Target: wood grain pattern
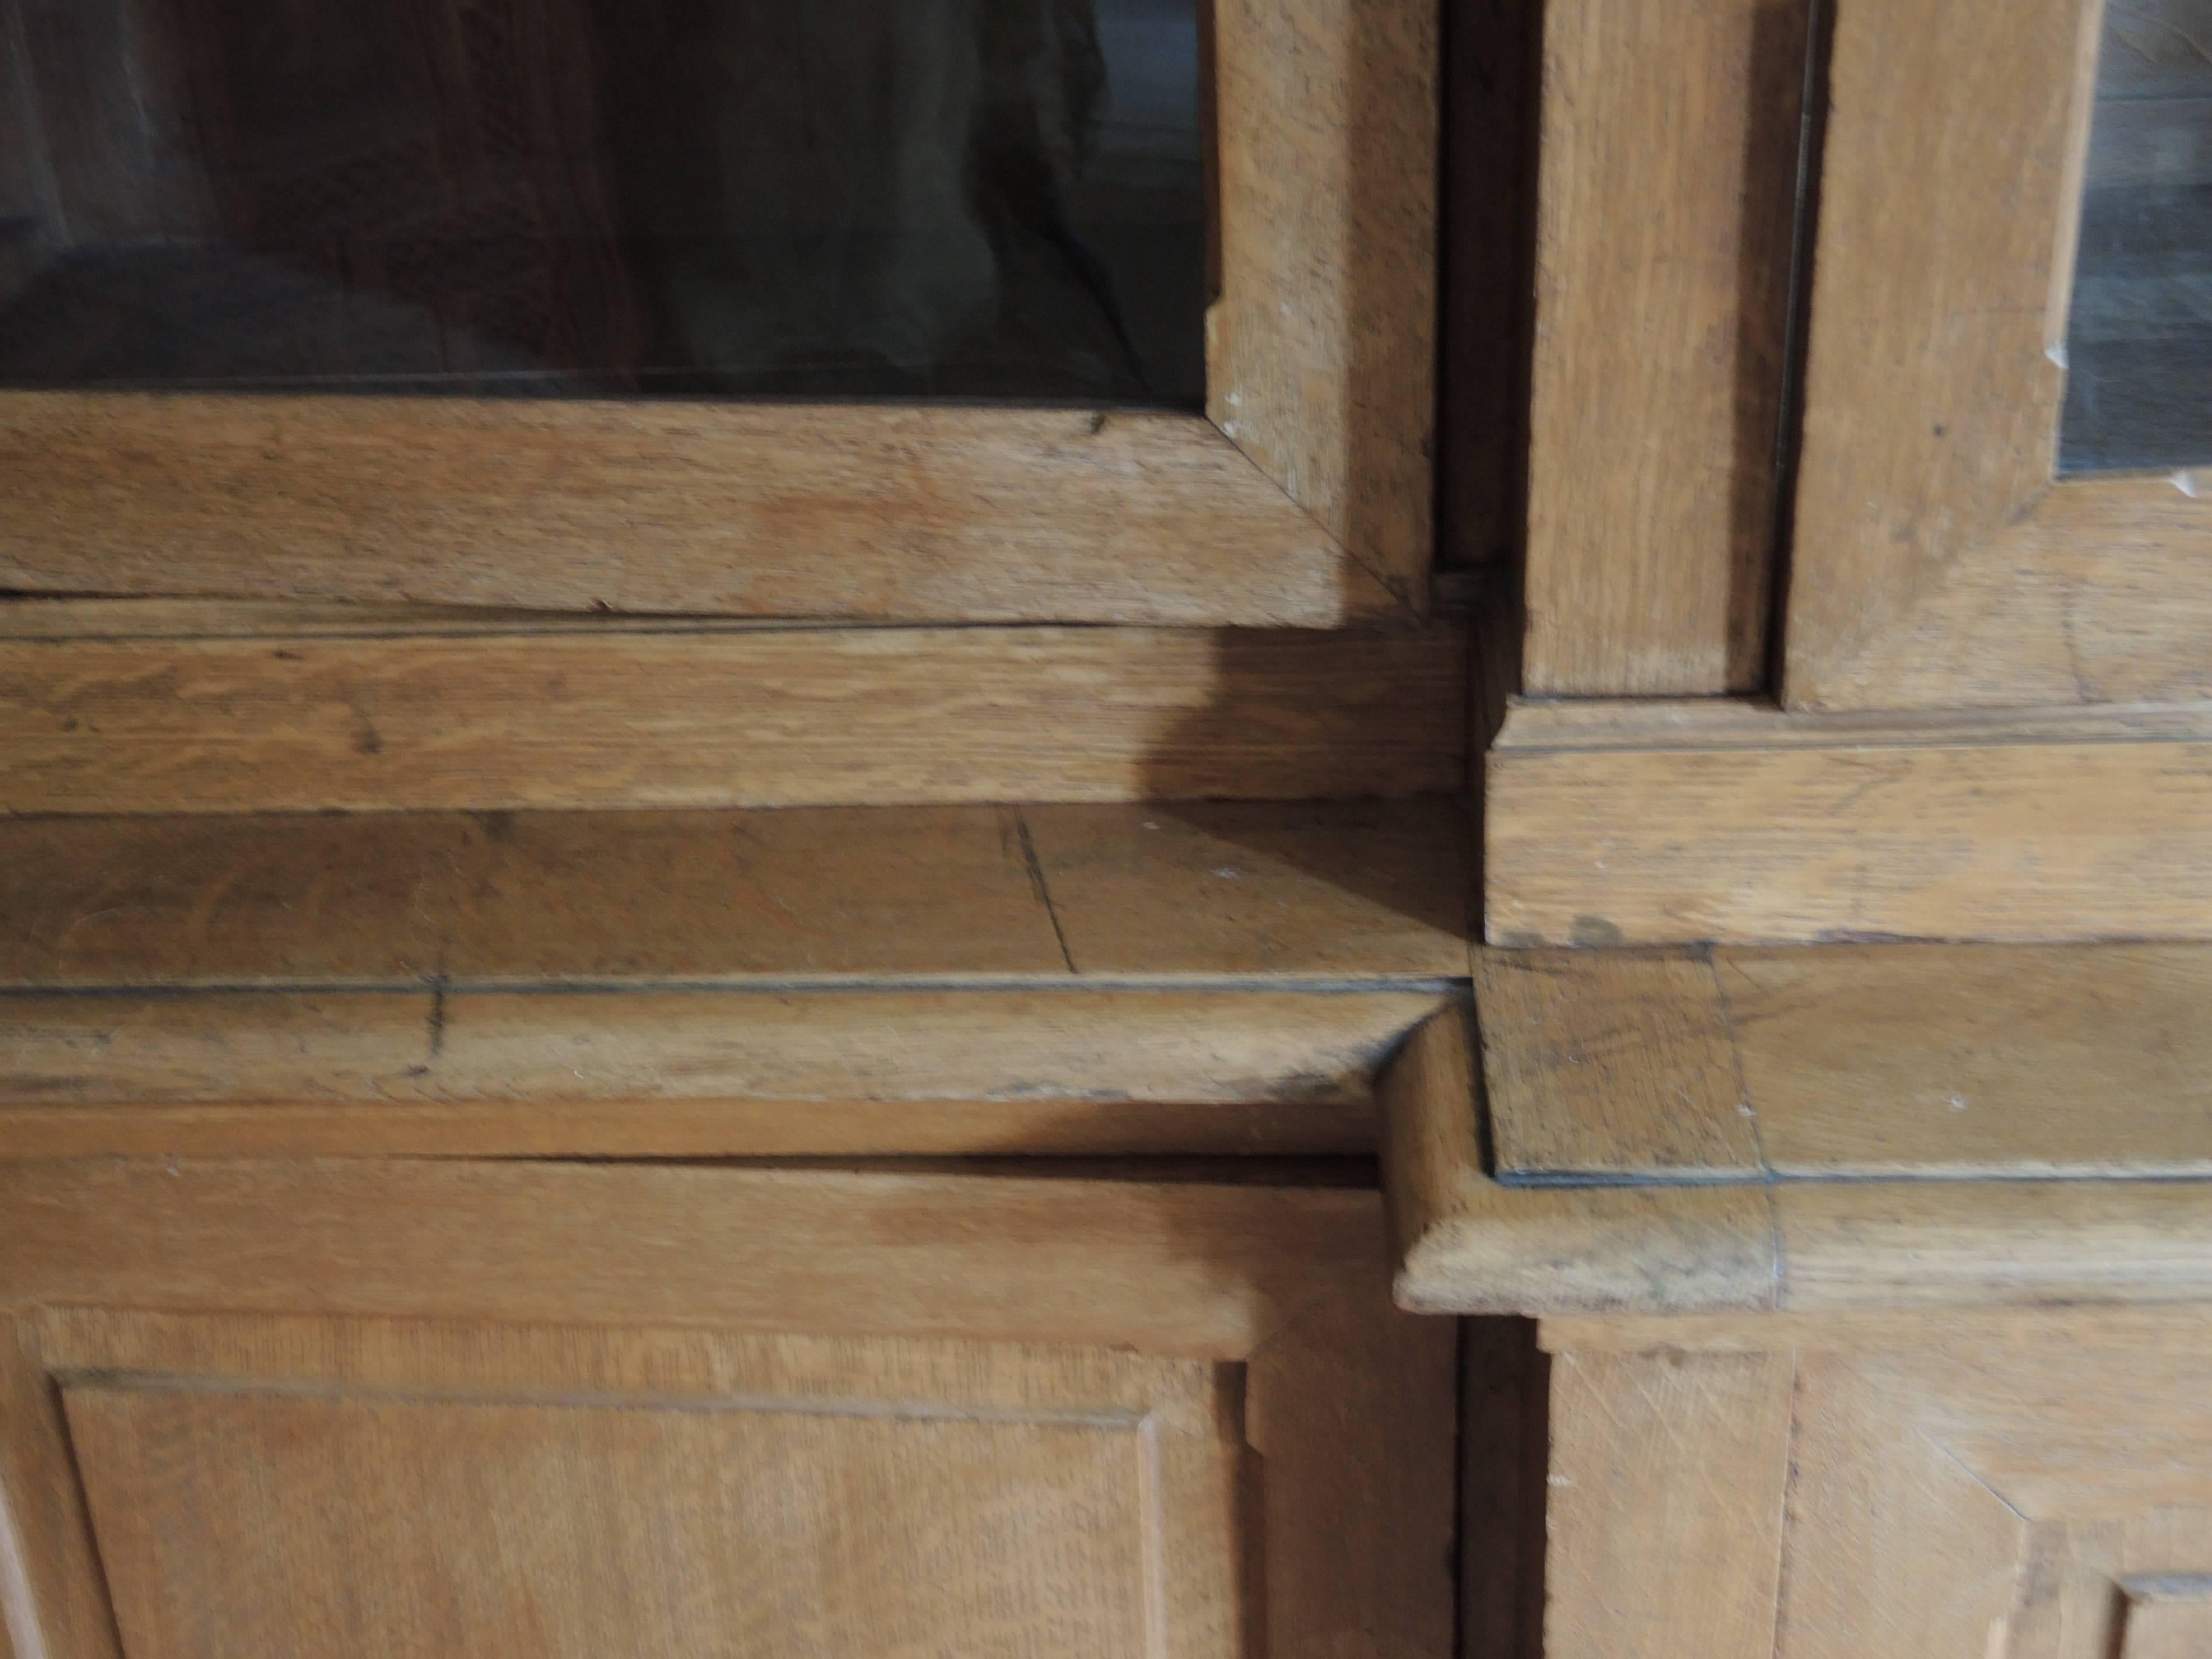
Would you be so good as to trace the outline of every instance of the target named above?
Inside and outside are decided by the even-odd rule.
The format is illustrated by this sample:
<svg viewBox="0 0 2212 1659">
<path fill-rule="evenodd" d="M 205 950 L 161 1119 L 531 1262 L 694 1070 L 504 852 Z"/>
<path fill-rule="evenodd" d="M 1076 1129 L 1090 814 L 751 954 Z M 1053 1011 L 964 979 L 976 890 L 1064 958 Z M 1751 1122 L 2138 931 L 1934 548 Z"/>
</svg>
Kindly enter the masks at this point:
<svg viewBox="0 0 2212 1659">
<path fill-rule="evenodd" d="M 888 1404 L 876 1415 L 306 1398 L 78 1384 L 67 1389 L 71 1429 L 133 1659 L 210 1659 L 246 1650 L 325 1654 L 358 1645 L 440 1644 L 489 1655 L 718 1652 L 837 1656 L 853 1653 L 1031 1655 L 1047 1632 L 1062 1651 L 1105 1658 L 1143 1645 L 1147 1623 L 1146 1553 L 1160 1547 L 1161 1507 L 1191 1503 L 1188 1489 L 1144 1492 L 1139 1422 L 916 1420 Z M 1234 1537 L 1211 1527 L 1165 1613 L 1171 1632 L 1229 1621 L 1212 1602 L 1234 1598 Z"/>
<path fill-rule="evenodd" d="M 1540 1181 L 2162 1176 L 2212 1176 L 2212 1046 L 2202 1027 L 2212 953 L 2201 945 L 1838 946 L 1664 953 L 1487 951 L 1477 988 L 1498 1169 L 1508 1178 Z"/>
<path fill-rule="evenodd" d="M 2020 943 L 2107 938 L 2200 939 L 2212 933 L 2212 718 L 2203 705 L 2162 709 L 1812 719 L 1753 707 L 1609 704 L 1595 709 L 1529 704 L 1516 708 L 1488 761 L 1486 937 L 1510 945 L 1775 944 L 1889 937 Z"/>
<path fill-rule="evenodd" d="M 36 1350 L 36 1332 L 31 1322 L 0 1318 L 0 1651 L 11 1659 L 122 1659 L 122 1650 L 104 1585 L 84 1498 L 76 1480 L 66 1475 L 70 1453 L 62 1404 Z"/>
<path fill-rule="evenodd" d="M 1437 283 L 1436 179 L 1440 144 L 1441 7 L 1437 0 L 1304 0 L 1291 7 L 1255 0 L 1218 0 L 1212 11 L 1220 292 L 1207 313 L 1207 413 L 1214 423 L 1350 555 L 1410 607 L 1425 610 L 1431 548 Z"/>
<path fill-rule="evenodd" d="M 1355 1103 L 1401 1033 L 1437 1006 L 1437 991 L 1212 993 L 1099 989 L 766 991 L 453 991 L 424 987 L 413 991 L 268 991 L 175 995 L 122 992 L 0 997 L 8 1065 L 0 1097 L 6 1104 L 362 1103 L 579 1103 L 634 1109 L 654 1100 L 1097 1100 L 1248 1103 L 1275 1097 Z"/>
<path fill-rule="evenodd" d="M 1420 1311 L 1480 1314 L 1649 1313 L 2031 1306 L 2062 1301 L 2096 1305 L 2212 1299 L 2212 1183 L 2176 1179 L 1757 1181 L 1505 1187 L 1489 1172 L 1479 1136 L 1472 1057 L 1455 1013 L 1425 1024 L 1383 1076 L 1384 1164 L 1399 1266 L 1395 1293 L 1401 1305 Z"/>
<path fill-rule="evenodd" d="M 1902 708 L 2197 697 L 2206 694 L 2202 641 L 2212 623 L 2212 508 L 2188 477 L 2074 478 L 2052 484 L 2075 208 L 2095 18 L 2083 0 L 2034 0 L 1995 39 L 1958 10 L 1881 0 L 1837 21 L 1812 304 L 1806 410 L 1785 656 L 1785 699 L 1793 708 Z"/>
<path fill-rule="evenodd" d="M 1765 1369 L 1786 1401 L 1788 1481 L 1769 1651 L 1800 1659 L 1882 1653 L 1985 1655 L 1996 1659 L 2108 1659 L 2131 1653 L 2139 1607 L 2203 1607 L 2203 1565 L 2212 1556 L 2212 1426 L 2200 1398 L 2209 1328 L 2200 1308 L 2118 1314 L 2074 1309 L 1917 1319 L 1895 1315 L 1547 1322 L 1555 1370 L 1664 1379 L 1677 1367 L 1699 1376 L 1718 1362 Z M 1625 1537 L 1679 1534 L 1646 1579 L 1712 1582 L 1695 1551 L 1704 1531 L 1721 1522 L 1681 1513 L 1678 1487 L 1637 1483 L 1607 1521 Z M 1611 1579 L 1559 1585 L 1554 1624 L 1607 1619 L 1621 1597 Z M 1583 1403 L 1585 1438 L 1612 1437 L 1626 1388 Z M 1754 1485 L 1747 1506 L 1723 1493 L 1710 1510 L 1765 1507 Z M 1653 1422 L 1645 1437 L 1664 1446 L 1671 1424 Z M 1710 1620 L 1711 1602 L 1691 1602 L 1687 1619 Z M 1613 1651 L 1647 1651 L 1646 1643 L 1624 1642 Z M 1554 1504 L 1571 1501 L 1554 1473 Z"/>
<path fill-rule="evenodd" d="M 1377 1144 L 1377 1113 L 1372 1099 L 1199 1103 L 1051 1097 L 1004 1100 L 775 1101 L 713 1099 L 632 1101 L 409 1102 L 167 1105 L 137 1102 L 121 1110 L 89 1109 L 80 1104 L 0 1107 L 0 1144 L 22 1158 L 181 1156 L 210 1158 L 362 1157 L 698 1158 L 831 1158 L 928 1156 L 1094 1157 L 1371 1157 Z"/>
<path fill-rule="evenodd" d="M 864 982 L 1255 976 L 1343 980 L 1460 977 L 1466 972 L 1468 823 L 1454 802 L 1412 800 L 811 809 L 740 811 L 0 819 L 0 987 L 314 985 L 418 988 L 427 976 L 453 983 Z"/>
<path fill-rule="evenodd" d="M 0 560 L 0 586 L 33 591 L 337 599 L 906 621 L 1051 621 L 1328 627 L 1404 613 L 1399 601 L 1205 420 L 1170 413 L 805 405 L 17 392 L 0 395 L 0 469 L 11 534 Z"/>
<path fill-rule="evenodd" d="M 310 1648 L 358 1622 L 409 1647 L 441 1632 L 471 1647 L 580 1652 L 617 1625 L 650 1652 L 775 1638 L 775 1650 L 1164 1652 L 1241 1652 L 1262 1628 L 1287 1656 L 1432 1650 L 1449 1642 L 1455 1330 L 1389 1310 L 1372 1194 L 931 1176 L 375 1164 L 9 1165 L 0 1172 L 0 1305 L 32 1308 L 33 1376 L 67 1401 L 106 1568 L 134 1653 Z M 732 1585 L 810 1583 L 799 1601 L 730 1604 Z M 50 1448 L 34 1473 L 66 1493 L 76 1470 Z M 963 1523 L 949 1529 L 906 1514 L 917 1492 Z M 250 1591 L 277 1571 L 298 1593 L 272 1601 Z"/>
<path fill-rule="evenodd" d="M 1791 1357 L 1788 1354 L 1560 1354 L 1553 1361 L 1547 1659 L 1611 1659 L 1631 1653 L 1650 1659 L 1769 1659 L 1777 1650 L 1776 1605 L 1784 1528 L 1784 1498 L 1791 1463 Z"/>
<path fill-rule="evenodd" d="M 1496 1166 L 1501 1179 L 1565 1179 L 1600 1175 L 1648 1179 L 1764 1169 L 1757 1117 L 1744 1091 L 1729 1012 L 1716 992 L 1712 962 L 1699 956 L 1489 951 L 1479 958 L 1475 988 Z"/>
<path fill-rule="evenodd" d="M 331 1316 L 483 1320 L 1132 1346 L 1170 1357 L 1241 1359 L 1331 1285 L 1382 1285 L 1380 1202 L 1372 1192 L 949 1176 L 476 1162 L 89 1160 L 0 1165 L 0 1306 L 118 1305 L 185 1313 L 290 1314 L 306 1306 Z"/>
<path fill-rule="evenodd" d="M 1761 1192 L 1729 1186 L 1528 1190 L 1506 1188 L 1487 1172 L 1480 1140 L 1475 1065 L 1462 1012 L 1438 1013 L 1416 1032 L 1382 1075 L 1383 1162 L 1398 1268 L 1393 1292 L 1400 1306 L 1425 1313 L 1525 1314 L 1541 1312 L 1756 1310 L 1775 1306 L 1780 1276 L 1769 1208 Z"/>
<path fill-rule="evenodd" d="M 1911 1401 L 1846 1357 L 1819 1356 L 1797 1359 L 1792 1408 L 1796 1421 L 1788 1518 L 1788 1590 L 1775 1654 L 1794 1659 L 1851 1659 L 1873 1652 L 2004 1656 L 2028 1524 L 2023 1516 L 1949 1449 L 1920 1429 Z"/>
<path fill-rule="evenodd" d="M 831 805 L 1206 796 L 1260 798 L 1407 793 L 1455 787 L 1464 754 L 1464 641 L 1449 627 L 1398 635 L 1059 629 L 633 631 L 612 622 L 597 629 L 536 635 L 92 639 L 0 643 L 0 805 L 17 813 Z"/>
<path fill-rule="evenodd" d="M 1609 0 L 1547 9 L 1528 538 L 1528 689 L 1559 695 L 1694 695 L 1753 689 L 1763 672 L 1809 8 L 1796 0 L 1740 0 L 1686 9 L 1662 0 Z"/>
</svg>

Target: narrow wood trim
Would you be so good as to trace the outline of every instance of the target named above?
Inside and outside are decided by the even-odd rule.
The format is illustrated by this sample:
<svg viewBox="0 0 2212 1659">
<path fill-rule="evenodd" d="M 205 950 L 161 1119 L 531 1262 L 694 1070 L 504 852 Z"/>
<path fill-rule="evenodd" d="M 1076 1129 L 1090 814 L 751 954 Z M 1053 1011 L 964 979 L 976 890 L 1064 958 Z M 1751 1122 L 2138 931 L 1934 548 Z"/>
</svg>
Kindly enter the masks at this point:
<svg viewBox="0 0 2212 1659">
<path fill-rule="evenodd" d="M 926 1157 L 1098 1158 L 1372 1158 L 1378 1140 L 1374 1102 L 1361 1098 L 1182 1103 L 1054 1097 L 1002 1100 L 899 1099 L 791 1102 L 726 1098 L 495 1102 L 408 1101 L 170 1104 L 141 1102 L 106 1109 L 77 1104 L 0 1105 L 0 1144 L 20 1158 L 765 1158 L 842 1159 Z"/>
<path fill-rule="evenodd" d="M 1534 693 L 1590 696 L 1697 695 L 1755 690 L 1764 676 L 1809 9 L 1804 0 L 1733 0 L 1686 9 L 1668 0 L 1596 0 L 1544 7 L 1545 57 L 1528 519 L 1527 687 Z"/>
<path fill-rule="evenodd" d="M 2082 70 L 2096 0 L 2028 0 L 1995 33 L 1958 8 L 1865 0 L 1838 9 L 1812 301 L 1808 387 L 1786 643 L 1784 700 L 1794 709 L 1838 709 L 2118 702 L 2212 696 L 2203 641 L 2212 629 L 2212 503 L 2192 478 L 2106 477 L 2053 482 L 2081 136 L 2091 88 Z"/>
<path fill-rule="evenodd" d="M 1400 1305 L 1420 1312 L 1477 1314 L 1685 1314 L 2182 1303 L 2212 1298 L 2212 1180 L 1894 1180 L 1507 1188 L 1491 1175 L 1480 1143 L 1474 1058 L 1460 1018 L 1445 1014 L 1422 1028 L 1383 1078 L 1385 1170 L 1399 1262 L 1395 1293 Z"/>
<path fill-rule="evenodd" d="M 1486 935 L 1494 945 L 1795 944 L 1899 938 L 2023 943 L 2109 939 L 2212 937 L 2212 708 L 2051 709 L 1896 717 L 1814 717 L 1717 702 L 1516 707 L 1488 759 Z"/>
<path fill-rule="evenodd" d="M 0 507 L 13 528 L 0 552 L 0 586 L 31 591 L 202 595 L 928 622 L 1035 621 L 1334 627 L 1405 617 L 1403 605 L 1202 418 L 1180 414 L 945 407 L 520 401 L 0 392 Z"/>
<path fill-rule="evenodd" d="M 19 1163 L 0 1166 L 0 1307 L 128 1305 L 172 1313 L 289 1314 L 896 1335 L 1139 1347 L 1158 1355 L 1239 1360 L 1337 1287 L 1380 1286 L 1378 1201 L 1371 1192 L 912 1175 L 378 1160 Z"/>
<path fill-rule="evenodd" d="M 1357 562 L 1412 611 L 1426 614 L 1431 560 L 1437 293 L 1437 177 L 1441 137 L 1441 0 L 1212 0 L 1221 292 L 1207 314 L 1207 416 Z"/>
<path fill-rule="evenodd" d="M 263 632 L 258 636 L 0 640 L 0 810 L 21 813 L 766 805 L 1212 797 L 1273 799 L 1422 793 L 1456 788 L 1465 760 L 1464 630 L 1447 625 L 1397 634 L 1090 629 L 638 629 L 609 618 L 595 628 L 532 634 Z"/>
<path fill-rule="evenodd" d="M 34 1322 L 0 1317 L 0 1650 L 13 1659 L 123 1659 L 85 1500 L 76 1479 L 58 1391 L 42 1368 Z"/>
<path fill-rule="evenodd" d="M 2212 1177 L 2212 1041 L 2202 1016 L 2212 976 L 2212 945 L 1960 946 L 1925 945 L 1642 952 L 1486 951 L 1476 985 L 1497 1167 L 1503 1180 L 1541 1182 L 2167 1176 Z"/>
<path fill-rule="evenodd" d="M 582 993 L 554 988 L 198 992 L 0 994 L 1 1108 L 68 1105 L 91 1115 L 156 1104 L 599 1103 L 617 1117 L 659 1101 L 1077 1101 L 1105 1097 L 1182 1105 L 1290 1100 L 1357 1105 L 1397 1039 L 1443 1000 L 1439 990 L 1136 990 L 1079 988 L 914 990 L 893 984 L 824 990 L 630 988 Z"/>
<path fill-rule="evenodd" d="M 1424 611 L 1430 550 L 1439 61 L 1438 0 L 1224 0 L 1214 9 L 1220 295 L 1209 316 L 1209 405 L 1214 421 L 1168 412 L 820 405 L 0 393 L 0 588 L 307 598 L 924 622 L 984 621 L 1335 627 Z"/>
</svg>

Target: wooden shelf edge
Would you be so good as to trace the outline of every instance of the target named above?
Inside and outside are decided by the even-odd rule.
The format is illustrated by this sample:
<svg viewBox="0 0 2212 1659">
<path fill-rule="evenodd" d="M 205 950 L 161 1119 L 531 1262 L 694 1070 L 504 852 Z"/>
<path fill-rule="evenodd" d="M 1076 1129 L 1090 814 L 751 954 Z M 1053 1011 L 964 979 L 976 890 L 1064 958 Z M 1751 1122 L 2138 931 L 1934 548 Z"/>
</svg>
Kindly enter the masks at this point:
<svg viewBox="0 0 2212 1659">
<path fill-rule="evenodd" d="M 1554 1315 L 1789 1313 L 1854 1310 L 2179 1303 L 2212 1299 L 2212 1182 L 2145 1180 L 1797 1182 L 1743 1185 L 1619 1185 L 1577 1188 L 1505 1188 L 1489 1174 L 1480 1142 L 1476 1054 L 1463 1016 L 1436 1016 L 1408 1043 L 1382 1078 L 1384 1170 L 1397 1254 L 1395 1293 L 1401 1307 L 1425 1313 Z"/>
</svg>

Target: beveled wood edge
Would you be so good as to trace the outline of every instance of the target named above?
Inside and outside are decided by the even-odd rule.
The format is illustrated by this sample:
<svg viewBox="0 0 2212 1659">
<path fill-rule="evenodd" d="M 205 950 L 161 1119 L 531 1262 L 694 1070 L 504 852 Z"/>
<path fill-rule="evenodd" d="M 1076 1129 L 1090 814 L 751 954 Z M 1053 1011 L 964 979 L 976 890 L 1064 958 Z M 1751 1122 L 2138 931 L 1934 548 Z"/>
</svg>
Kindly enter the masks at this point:
<svg viewBox="0 0 2212 1659">
<path fill-rule="evenodd" d="M 2212 1181 L 1881 1181 L 1699 1186 L 1506 1188 L 1490 1177 L 1479 1138 L 1480 1099 L 1470 1033 L 1462 1013 L 1432 1018 L 1384 1074 L 1384 1176 L 1398 1264 L 1393 1291 L 1401 1307 L 1419 1313 L 1545 1316 L 1804 1313 L 1835 1310 L 2187 1304 L 2212 1301 Z"/>
<path fill-rule="evenodd" d="M 1552 699 L 1513 697 L 1489 752 L 1504 756 L 1625 750 L 1687 754 L 1745 750 L 1868 750 L 2096 743 L 2212 742 L 2212 703 L 2153 702 L 1884 710 L 1796 711 L 1767 698 Z"/>
<path fill-rule="evenodd" d="M 2067 13 L 2044 38 L 2044 99 L 1977 100 L 1975 155 L 1907 169 L 1869 135 L 1945 118 L 1919 77 L 1874 73 L 1840 105 L 1825 135 L 1821 198 L 1879 197 L 1874 246 L 1854 245 L 1826 214 L 1814 229 L 1807 413 L 1783 659 L 1782 700 L 1791 711 L 2031 705 L 2073 696 L 2087 704 L 2105 699 L 2071 635 L 2104 631 L 2125 637 L 2130 659 L 2124 697 L 2203 696 L 2207 684 L 2200 636 L 2212 617 L 2212 508 L 2190 473 L 2053 478 L 2065 392 L 2063 355 L 2082 167 L 2093 102 L 2099 0 L 2046 0 Z M 1894 281 L 1900 262 L 1878 242 L 1881 225 L 1939 222 L 1938 203 L 1959 196 L 2003 202 L 2005 214 L 2047 228 L 2047 265 L 2016 274 L 2021 303 L 2006 307 L 1994 295 L 1973 323 L 1938 331 L 1937 368 L 1912 377 L 1908 386 L 1995 400 L 1998 407 L 1889 406 L 1870 412 L 1911 460 L 1902 499 L 1881 479 L 1840 491 L 1852 504 L 1836 520 L 1806 510 L 1804 478 L 1825 463 L 1850 479 L 1855 458 L 1823 453 L 1822 353 L 1866 368 L 1868 346 L 1835 303 L 1838 294 Z M 1940 80 L 1948 71 L 1927 41 L 1897 38 L 1905 18 L 1934 25 L 1944 10 L 1905 0 L 1872 0 L 1839 13 L 1837 48 L 1874 64 L 1919 60 Z M 2124 566 L 2149 549 L 2157 558 L 2156 580 L 2128 586 Z M 1956 36 L 1957 51 L 1981 52 L 1986 41 Z M 1883 374 L 1886 398 L 1899 383 Z"/>
</svg>

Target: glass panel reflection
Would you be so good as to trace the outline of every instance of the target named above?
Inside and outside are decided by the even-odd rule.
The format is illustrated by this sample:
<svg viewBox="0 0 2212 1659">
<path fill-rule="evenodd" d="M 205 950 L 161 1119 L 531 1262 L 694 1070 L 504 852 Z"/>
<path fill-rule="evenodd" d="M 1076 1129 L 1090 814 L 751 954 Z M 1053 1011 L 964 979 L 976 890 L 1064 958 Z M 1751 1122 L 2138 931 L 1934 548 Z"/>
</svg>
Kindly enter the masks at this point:
<svg viewBox="0 0 2212 1659">
<path fill-rule="evenodd" d="M 2068 396 L 2060 434 L 2061 471 L 2171 467 L 2212 463 L 2212 0 L 2107 0 L 2068 343 Z"/>
<path fill-rule="evenodd" d="M 1201 400 L 1206 258 L 1196 0 L 0 0 L 0 385 L 350 388 L 534 395 L 654 393 L 1103 400 L 1190 406 Z"/>
</svg>

